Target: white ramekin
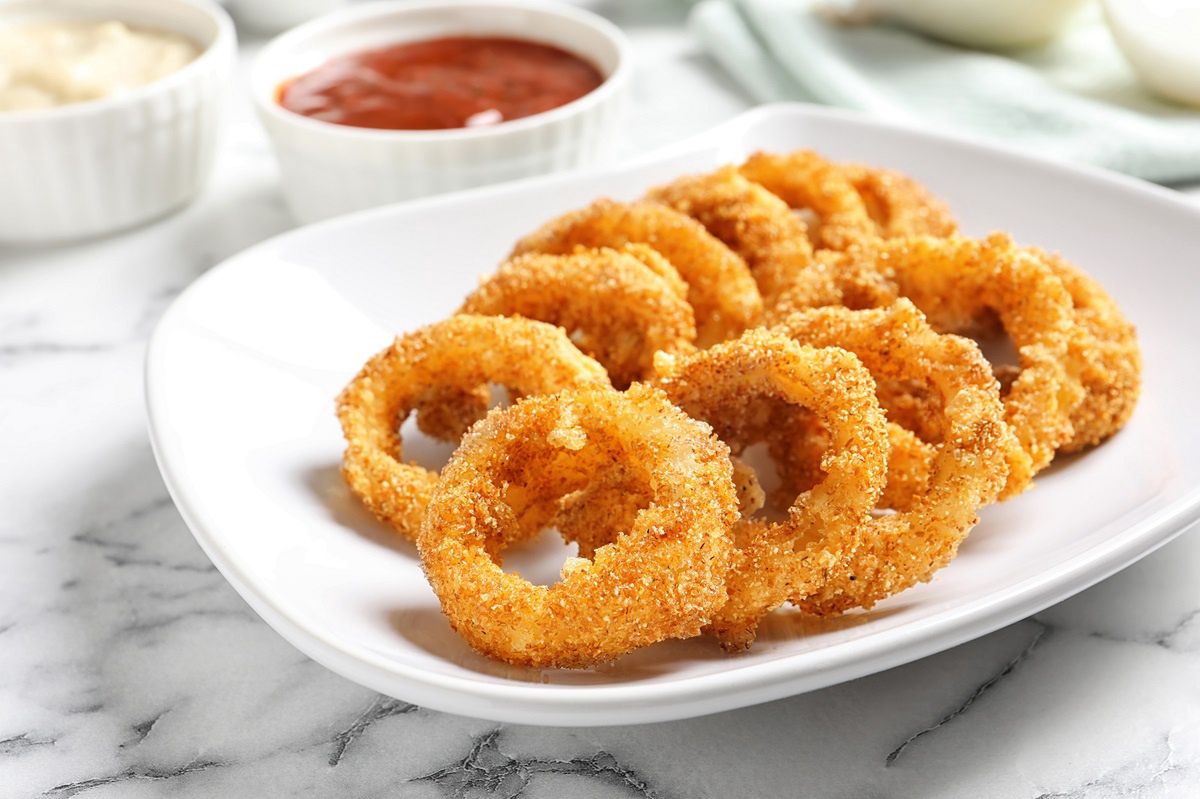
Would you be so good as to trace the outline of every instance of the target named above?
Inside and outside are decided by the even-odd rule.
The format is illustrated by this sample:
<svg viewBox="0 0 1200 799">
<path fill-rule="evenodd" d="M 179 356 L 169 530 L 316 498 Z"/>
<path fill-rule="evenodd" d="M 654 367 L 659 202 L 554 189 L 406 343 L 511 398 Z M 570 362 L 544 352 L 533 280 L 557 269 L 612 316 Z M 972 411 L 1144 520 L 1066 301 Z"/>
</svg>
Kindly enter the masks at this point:
<svg viewBox="0 0 1200 799">
<path fill-rule="evenodd" d="M 632 56 L 628 39 L 613 25 L 593 14 L 569 6 L 537 0 L 417 0 L 413 2 L 383 2 L 347 8 L 301 26 L 273 40 L 261 53 L 250 77 L 255 104 L 273 144 L 280 165 L 286 198 L 297 218 L 306 222 L 405 199 L 603 162 L 613 156 L 630 84 Z M 356 128 L 318 121 L 283 109 L 277 102 L 278 85 L 336 55 L 393 43 L 448 35 L 509 36 L 553 44 L 590 60 L 605 75 L 605 83 L 584 97 L 551 111 L 485 128 L 420 131 L 397 131 Z"/>
<path fill-rule="evenodd" d="M 0 25 L 60 19 L 114 19 L 132 24 L 176 31 L 194 40 L 206 49 L 197 59 L 174 74 L 139 89 L 101 100 L 31 111 L 0 112 L 0 241 L 23 243 L 62 241 L 106 233 L 146 222 L 184 204 L 195 195 L 209 173 L 236 52 L 236 39 L 232 22 L 222 8 L 210 0 L 3 0 L 0 4 Z"/>
</svg>

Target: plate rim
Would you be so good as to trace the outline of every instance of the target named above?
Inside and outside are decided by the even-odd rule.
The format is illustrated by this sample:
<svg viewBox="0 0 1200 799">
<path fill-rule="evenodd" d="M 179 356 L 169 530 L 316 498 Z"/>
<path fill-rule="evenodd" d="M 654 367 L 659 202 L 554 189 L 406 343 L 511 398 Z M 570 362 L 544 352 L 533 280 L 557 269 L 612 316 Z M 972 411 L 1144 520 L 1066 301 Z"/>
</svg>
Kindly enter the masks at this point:
<svg viewBox="0 0 1200 799">
<path fill-rule="evenodd" d="M 159 378 L 177 322 L 202 287 L 245 261 L 297 238 L 418 207 L 435 207 L 536 185 L 550 187 L 608 173 L 612 166 L 537 177 L 369 209 L 285 231 L 226 258 L 188 286 L 163 313 L 148 341 L 144 366 L 144 396 L 151 447 L 170 496 L 201 548 L 235 590 L 272 628 L 303 653 L 346 678 L 391 695 L 400 681 L 425 707 L 495 720 L 568 726 L 592 726 L 672 720 L 738 708 L 820 688 L 906 663 L 979 637 L 1028 616 L 1085 589 L 1152 552 L 1200 521 L 1200 485 L 1071 559 L 1059 569 L 1045 570 L 1008 588 L 938 614 L 914 629 L 899 627 L 804 654 L 802 670 L 792 665 L 798 658 L 785 656 L 734 669 L 678 678 L 670 681 L 582 685 L 553 685 L 517 681 L 497 682 L 425 670 L 359 647 L 347 647 L 292 616 L 256 585 L 222 546 L 194 486 L 183 476 L 182 457 L 162 434 L 168 415 Z M 757 107 L 705 132 L 616 166 L 623 171 L 720 144 L 763 119 L 777 116 L 810 117 L 963 147 L 993 159 L 1004 159 L 1127 192 L 1200 219 L 1200 210 L 1165 188 L 1099 168 L 1060 162 L 958 135 L 869 118 L 853 112 L 799 103 L 781 103 Z"/>
</svg>

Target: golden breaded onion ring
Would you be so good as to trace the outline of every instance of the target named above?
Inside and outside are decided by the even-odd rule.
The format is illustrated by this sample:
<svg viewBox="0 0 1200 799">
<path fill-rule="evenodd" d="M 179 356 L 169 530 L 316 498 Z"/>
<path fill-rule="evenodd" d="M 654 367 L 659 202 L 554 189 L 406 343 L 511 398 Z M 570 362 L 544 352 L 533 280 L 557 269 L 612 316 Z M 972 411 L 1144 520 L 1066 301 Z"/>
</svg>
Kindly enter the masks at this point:
<svg viewBox="0 0 1200 799">
<path fill-rule="evenodd" d="M 946 204 L 932 194 L 916 180 L 898 171 L 853 163 L 837 164 L 838 170 L 846 177 L 862 199 L 868 214 L 875 223 L 877 235 L 883 238 L 896 238 L 923 235 L 946 237 L 957 233 L 957 223 Z"/>
<path fill-rule="evenodd" d="M 646 202 L 621 203 L 602 199 L 584 208 L 561 216 L 521 239 L 513 249 L 513 256 L 531 252 L 568 255 L 578 247 L 620 247 L 627 244 L 644 244 L 654 249 L 676 268 L 687 286 L 687 298 L 695 313 L 698 345 L 704 347 L 735 336 L 757 323 L 762 312 L 762 301 L 756 284 L 745 262 L 695 220 L 663 205 Z"/>
<path fill-rule="evenodd" d="M 806 414 L 778 415 L 767 438 L 768 451 L 775 462 L 780 483 L 772 493 L 772 499 L 778 503 L 781 496 L 794 496 L 812 487 L 824 476 L 821 464 L 822 454 L 828 449 L 830 442 L 829 434 L 814 416 Z M 907 510 L 927 486 L 936 445 L 923 440 L 912 431 L 889 419 L 886 426 L 888 442 L 887 473 L 885 487 L 877 506 L 882 509 Z"/>
<path fill-rule="evenodd" d="M 620 250 L 605 248 L 576 251 L 569 255 L 525 254 L 507 260 L 466 299 L 459 313 L 521 316 L 565 327 L 574 343 L 605 366 L 614 385 L 620 389 L 651 373 L 654 352 L 685 353 L 693 350 L 696 334 L 693 311 L 683 296 L 687 289 L 672 266 L 655 251 L 643 245 L 628 245 Z"/>
<path fill-rule="evenodd" d="M 755 153 L 738 168 L 742 175 L 778 197 L 791 208 L 810 210 L 818 223 L 810 227 L 808 235 L 815 249 L 843 250 L 855 244 L 878 237 L 878 229 L 858 191 L 837 165 L 808 150 L 798 150 L 787 154 Z"/>
<path fill-rule="evenodd" d="M 1129 420 L 1139 396 L 1142 362 L 1135 329 L 1101 285 L 1061 257 L 1033 248 L 1016 248 L 1006 236 L 998 235 L 974 246 L 961 237 L 951 237 L 944 246 L 958 258 L 991 260 L 992 265 L 1015 258 L 1038 262 L 1056 277 L 1069 298 L 1076 330 L 1070 337 L 1069 354 L 1064 364 L 1084 397 L 1068 415 L 1071 433 L 1055 449 L 1070 453 L 1093 446 L 1115 433 Z M 897 277 L 895 264 L 919 261 L 917 256 L 898 260 L 884 246 L 879 257 L 863 256 L 862 252 L 819 253 L 815 264 L 783 292 L 764 320 L 771 325 L 797 310 L 841 304 L 853 308 L 880 307 L 911 288 Z M 961 290 L 953 297 L 937 297 L 939 288 L 912 294 L 939 329 L 966 334 L 989 334 L 995 332 L 995 305 L 975 302 L 969 290 Z M 900 423 L 924 436 L 913 408 L 926 400 L 881 386 L 880 396 L 894 421 L 901 412 L 907 420 Z M 1055 287 L 1044 291 L 1052 296 L 1039 296 L 1035 286 L 1053 283 L 1042 270 L 1024 267 L 1015 295 L 1028 291 L 1027 303 L 1062 306 L 1062 292 Z M 1005 397 L 1022 372 L 1020 367 L 999 364 L 996 369 Z M 940 247 L 925 236 L 913 245 L 926 254 Z M 1015 301 L 1007 300 L 1010 316 L 1021 313 Z M 1045 445 L 1039 454 L 1040 468 L 1049 460 Z M 897 251 L 909 246 L 899 239 L 889 245 Z M 1044 435 L 1046 441 L 1060 440 L 1065 433 Z M 953 275 L 953 266 L 940 273 Z M 933 258 L 945 264 L 943 255 Z"/>
<path fill-rule="evenodd" d="M 889 308 L 857 311 L 839 308 L 825 308 L 795 314 L 773 330 L 813 346 L 836 345 L 854 353 L 876 379 L 905 379 L 926 382 L 940 395 L 943 411 L 941 443 L 936 444 L 923 490 L 908 503 L 908 510 L 873 518 L 862 535 L 862 543 L 845 569 L 830 569 L 826 581 L 807 594 L 792 596 L 793 603 L 805 612 L 820 614 L 838 613 L 854 607 L 870 608 L 875 602 L 929 578 L 953 558 L 958 546 L 978 520 L 977 510 L 994 501 L 1005 484 L 1008 458 L 1018 449 L 1012 429 L 1006 424 L 997 384 L 989 365 L 973 342 L 960 336 L 937 334 L 911 302 L 902 299 Z"/>
<path fill-rule="evenodd" d="M 1075 452 L 1100 443 L 1122 428 L 1131 416 L 1140 394 L 1142 359 L 1135 328 L 1124 316 L 1114 300 L 1098 282 L 1061 257 L 1032 249 L 1060 280 L 1071 297 L 1077 323 L 1091 334 L 1089 348 L 1081 354 L 1087 364 L 1081 377 L 1086 396 L 1071 416 L 1073 436 L 1059 447 L 1061 452 Z"/>
<path fill-rule="evenodd" d="M 903 296 L 911 300 L 939 332 L 968 333 L 999 324 L 1009 336 L 1018 352 L 1019 364 L 1004 394 L 1006 416 L 1028 458 L 1028 464 L 1010 459 L 1008 483 L 1001 498 L 1013 497 L 1028 487 L 1034 474 L 1050 463 L 1056 450 L 1073 437 L 1072 417 L 1085 395 L 1082 377 L 1087 367 L 1085 355 L 1094 345 L 1092 335 L 1077 322 L 1071 297 L 1061 281 L 1037 254 L 1015 247 L 1006 235 L 995 234 L 981 241 L 955 235 L 948 238 L 918 237 L 870 242 L 835 256 L 840 259 L 857 262 L 859 268 L 875 269 Z M 781 303 L 772 317 L 778 319 L 787 305 Z"/>
<path fill-rule="evenodd" d="M 512 664 L 540 667 L 583 667 L 607 661 L 657 641 L 695 636 L 723 602 L 732 546 L 728 530 L 737 516 L 728 450 L 706 426 L 689 418 L 657 390 L 639 383 L 625 392 L 591 389 L 525 399 L 510 408 L 494 410 L 467 434 L 435 489 L 418 543 L 426 573 L 451 624 L 476 651 Z M 616 463 L 622 464 L 644 488 L 650 502 L 610 544 L 595 550 L 593 558 L 568 560 L 559 583 L 541 587 L 502 570 L 498 560 L 504 545 L 522 536 L 521 517 L 600 478 Z"/>
<path fill-rule="evenodd" d="M 854 258 L 848 258 L 843 253 L 824 250 L 817 253 L 810 268 L 794 274 L 776 295 L 774 302 L 764 315 L 764 325 L 771 326 L 796 311 L 829 306 L 839 306 L 856 310 L 889 305 L 899 297 L 895 284 L 873 264 Z"/>
<path fill-rule="evenodd" d="M 818 592 L 831 571 L 843 570 L 856 550 L 885 483 L 887 445 L 883 414 L 874 396 L 874 381 L 856 357 L 842 349 L 805 347 L 777 333 L 753 329 L 734 341 L 726 342 L 673 364 L 661 357 L 658 364 L 664 371 L 656 382 L 676 404 L 693 417 L 708 422 L 736 456 L 770 434 L 770 416 L 763 416 L 764 400 L 810 409 L 830 433 L 831 444 L 821 459 L 824 477 L 793 501 L 786 520 L 775 523 L 753 518 L 740 520 L 734 529 L 737 551 L 728 583 L 729 598 L 708 627 L 726 649 L 743 649 L 753 642 L 760 619 L 791 598 Z"/>
<path fill-rule="evenodd" d="M 779 198 L 740 175 L 734 167 L 726 167 L 712 173 L 685 177 L 650 191 L 647 196 L 652 201 L 666 205 L 696 220 L 714 236 L 728 246 L 748 264 L 766 307 L 770 307 L 778 294 L 812 263 L 813 254 L 804 225 Z"/>
<path fill-rule="evenodd" d="M 608 378 L 602 366 L 579 351 L 561 329 L 541 322 L 512 318 L 459 315 L 400 337 L 391 346 L 372 357 L 338 397 L 337 412 L 348 445 L 344 455 L 342 474 L 352 490 L 377 517 L 390 524 L 402 535 L 415 540 L 438 475 L 418 465 L 404 462 L 399 428 L 404 419 L 425 397 L 451 389 L 466 393 L 490 382 L 508 386 L 527 394 L 543 394 L 579 386 L 608 386 Z"/>
</svg>

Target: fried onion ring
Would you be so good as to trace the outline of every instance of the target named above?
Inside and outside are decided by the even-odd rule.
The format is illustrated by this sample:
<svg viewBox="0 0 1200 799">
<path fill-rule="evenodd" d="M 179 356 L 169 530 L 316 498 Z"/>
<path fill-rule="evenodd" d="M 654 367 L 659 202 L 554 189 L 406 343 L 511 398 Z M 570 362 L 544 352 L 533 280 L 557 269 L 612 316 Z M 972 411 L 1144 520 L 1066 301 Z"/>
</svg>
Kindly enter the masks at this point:
<svg viewBox="0 0 1200 799">
<path fill-rule="evenodd" d="M 1009 460 L 1009 479 L 1002 498 L 1013 497 L 1028 487 L 1034 474 L 1050 463 L 1056 450 L 1073 437 L 1072 416 L 1084 398 L 1085 353 L 1094 348 L 1093 337 L 1076 320 L 1071 296 L 1053 271 L 1034 253 L 1015 247 L 1006 235 L 995 234 L 981 241 L 958 236 L 942 239 L 927 237 L 873 241 L 835 257 L 877 271 L 925 314 L 939 332 L 969 333 L 999 322 L 1017 349 L 1020 367 L 1004 396 L 1008 422 L 1012 425 L 1028 459 Z M 894 404 L 897 397 L 884 397 L 885 406 Z M 917 398 L 914 406 L 928 404 Z"/>
<path fill-rule="evenodd" d="M 794 496 L 811 488 L 824 476 L 821 465 L 822 453 L 828 449 L 830 441 L 828 433 L 820 422 L 810 414 L 794 414 L 778 420 L 768 438 L 768 450 L 776 464 L 780 482 L 772 498 L 778 504 L 780 496 Z M 888 451 L 886 484 L 878 503 L 879 508 L 901 511 L 911 509 L 913 502 L 927 487 L 936 446 L 923 440 L 910 430 L 893 421 L 887 422 Z"/>
<path fill-rule="evenodd" d="M 608 386 L 608 378 L 600 365 L 579 351 L 561 330 L 545 323 L 521 319 L 459 315 L 399 338 L 391 346 L 371 358 L 338 397 L 337 412 L 348 446 L 344 454 L 343 475 L 350 488 L 379 519 L 388 523 L 407 538 L 415 539 L 438 475 L 416 464 L 404 463 L 399 428 L 405 417 L 430 394 L 451 389 L 466 394 L 493 381 L 529 394 L 542 394 L 580 386 Z"/>
<path fill-rule="evenodd" d="M 876 224 L 876 233 L 883 238 L 896 238 L 923 235 L 946 237 L 957 233 L 957 224 L 947 205 L 928 191 L 925 187 L 911 177 L 897 171 L 853 163 L 842 163 L 837 167 L 859 194 L 869 215 Z"/>
<path fill-rule="evenodd" d="M 706 426 L 687 417 L 659 391 L 639 383 L 626 391 L 582 390 L 526 399 L 507 409 L 493 411 L 467 434 L 436 487 L 418 543 L 426 573 L 452 626 L 479 652 L 514 665 L 542 667 L 587 667 L 664 639 L 695 636 L 725 600 L 725 582 L 733 549 L 729 529 L 737 515 L 728 449 Z M 520 518 L 532 509 L 584 488 L 618 462 L 644 487 L 650 502 L 611 543 L 596 550 L 593 558 L 568 561 L 559 583 L 540 587 L 501 569 L 498 560 L 504 545 L 522 536 Z"/>
<path fill-rule="evenodd" d="M 628 245 L 622 249 L 579 250 L 564 256 L 531 253 L 510 258 L 463 303 L 460 313 L 524 316 L 564 327 L 578 346 L 605 366 L 614 385 L 620 389 L 651 373 L 654 352 L 685 353 L 693 350 L 696 333 L 692 309 L 682 295 L 687 290 L 670 263 L 645 245 Z"/>
<path fill-rule="evenodd" d="M 620 203 L 609 200 L 599 200 L 588 207 L 566 214 L 520 240 L 513 249 L 513 256 L 531 252 L 568 255 L 578 247 L 620 247 L 627 244 L 644 244 L 653 248 L 675 267 L 687 285 L 687 298 L 695 313 L 697 328 L 697 343 L 702 347 L 733 337 L 757 323 L 762 312 L 762 302 L 757 286 L 745 262 L 695 220 L 663 205 L 646 202 Z"/>
<path fill-rule="evenodd" d="M 855 310 L 887 306 L 900 297 L 894 283 L 872 264 L 831 251 L 819 251 L 811 267 L 793 275 L 777 295 L 774 302 L 765 314 L 764 321 L 767 326 L 774 324 L 796 311 L 829 306 L 846 307 Z"/>
<path fill-rule="evenodd" d="M 686 177 L 652 190 L 647 196 L 652 201 L 666 205 L 696 220 L 713 235 L 745 260 L 757 284 L 765 307 L 771 307 L 780 292 L 794 281 L 797 275 L 812 265 L 813 254 L 805 226 L 778 197 L 740 175 L 734 167 L 726 167 L 713 173 Z"/>
<path fill-rule="evenodd" d="M 1008 419 L 1030 459 L 1028 476 L 1018 469 L 1011 473 L 1004 497 L 1012 497 L 1028 486 L 1029 478 L 1051 461 L 1057 449 L 1073 437 L 1072 417 L 1085 395 L 1081 377 L 1086 367 L 1079 355 L 1092 347 L 1090 334 L 1076 323 L 1071 295 L 1043 260 L 1014 246 L 1006 235 L 995 234 L 982 241 L 959 237 L 940 239 L 923 237 L 885 242 L 876 250 L 875 263 L 886 265 L 901 294 L 911 299 L 939 331 L 954 332 L 978 330 L 980 317 L 995 315 L 1017 350 L 1020 369 L 1004 398 Z"/>
<path fill-rule="evenodd" d="M 755 153 L 738 168 L 742 175 L 783 200 L 790 208 L 810 210 L 817 223 L 809 225 L 808 235 L 815 249 L 843 250 L 855 244 L 878 237 L 878 229 L 858 191 L 839 167 L 809 150 L 799 150 L 786 154 Z"/>
<path fill-rule="evenodd" d="M 1081 376 L 1086 397 L 1071 415 L 1073 436 L 1059 447 L 1063 453 L 1075 452 L 1100 443 L 1123 427 L 1131 415 L 1139 397 L 1142 360 L 1134 326 L 1126 319 L 1113 299 L 1098 282 L 1058 255 L 1033 250 L 1060 280 L 1071 297 L 1077 322 L 1092 335 L 1092 346 L 1082 355 L 1087 364 Z"/>
<path fill-rule="evenodd" d="M 830 432 L 831 445 L 821 458 L 822 479 L 795 499 L 784 522 L 774 523 L 752 518 L 740 520 L 734 529 L 737 552 L 728 582 L 729 599 L 706 629 L 728 650 L 744 649 L 752 643 L 762 617 L 791 598 L 818 592 L 832 572 L 843 571 L 857 547 L 884 485 L 887 446 L 883 414 L 874 396 L 874 382 L 855 356 L 835 347 L 818 349 L 801 345 L 777 333 L 754 329 L 736 340 L 714 346 L 674 365 L 660 357 L 658 364 L 665 370 L 657 382 L 675 403 L 693 417 L 707 421 L 735 455 L 768 436 L 770 419 L 763 416 L 764 400 L 809 409 Z"/>
<path fill-rule="evenodd" d="M 901 300 L 887 309 L 855 311 L 839 308 L 826 308 L 798 313 L 773 330 L 815 347 L 835 344 L 854 353 L 876 378 L 924 381 L 940 394 L 943 411 L 941 442 L 936 446 L 919 494 L 904 503 L 908 509 L 872 519 L 847 569 L 831 570 L 825 581 L 805 595 L 791 597 L 794 604 L 804 611 L 821 615 L 839 613 L 854 607 L 868 608 L 882 599 L 929 578 L 952 559 L 960 543 L 977 521 L 977 510 L 995 500 L 1005 484 L 1008 458 L 1018 449 L 1013 432 L 1006 423 L 997 384 L 989 365 L 973 342 L 962 337 L 936 333 L 910 301 Z"/>
</svg>

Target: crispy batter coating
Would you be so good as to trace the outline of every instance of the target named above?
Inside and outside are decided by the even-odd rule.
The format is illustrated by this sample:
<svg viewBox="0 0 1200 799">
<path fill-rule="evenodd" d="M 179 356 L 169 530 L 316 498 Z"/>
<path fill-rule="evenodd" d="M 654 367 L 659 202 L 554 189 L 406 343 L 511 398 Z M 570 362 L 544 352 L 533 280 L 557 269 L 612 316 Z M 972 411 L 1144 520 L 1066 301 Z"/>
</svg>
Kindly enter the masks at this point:
<svg viewBox="0 0 1200 799">
<path fill-rule="evenodd" d="M 425 571 L 453 627 L 479 652 L 512 664 L 540 667 L 583 667 L 607 661 L 660 640 L 695 636 L 725 600 L 725 582 L 733 549 L 729 530 L 737 515 L 729 452 L 707 426 L 689 418 L 656 389 L 637 384 L 625 392 L 588 389 L 526 399 L 509 408 L 494 410 L 469 432 L 445 469 L 434 493 L 418 542 Z M 617 532 L 612 543 L 596 549 L 591 559 L 568 560 L 559 583 L 540 587 L 501 569 L 499 558 L 504 546 L 522 535 L 521 517 L 602 477 L 615 462 L 621 464 L 649 496 L 649 504 L 637 513 L 628 529 Z"/>
<path fill-rule="evenodd" d="M 828 449 L 830 441 L 828 432 L 818 419 L 809 414 L 796 414 L 779 419 L 768 437 L 769 451 L 776 462 L 780 483 L 770 499 L 779 505 L 781 496 L 793 497 L 815 485 L 824 475 L 821 465 L 822 454 Z M 880 509 L 909 510 L 915 498 L 926 489 L 936 446 L 921 439 L 912 431 L 893 421 L 887 421 L 888 452 L 886 485 L 878 503 Z"/>
<path fill-rule="evenodd" d="M 817 614 L 839 613 L 854 607 L 870 608 L 877 601 L 929 578 L 952 559 L 960 543 L 977 521 L 977 510 L 994 501 L 1005 484 L 1008 458 L 1018 449 L 1011 428 L 1006 424 L 997 382 L 977 346 L 966 338 L 934 332 L 911 302 L 902 299 L 890 308 L 858 311 L 839 308 L 824 308 L 795 314 L 774 330 L 815 346 L 837 345 L 855 353 L 876 378 L 925 381 L 942 396 L 942 441 L 936 445 L 921 492 L 906 502 L 904 511 L 872 518 L 847 568 L 829 570 L 825 581 L 809 592 L 792 595 L 792 602 L 804 611 Z"/>
<path fill-rule="evenodd" d="M 898 171 L 854 163 L 838 164 L 838 170 L 848 179 L 860 196 L 869 215 L 876 224 L 876 233 L 883 238 L 896 238 L 923 235 L 946 237 L 957 233 L 957 223 L 947 205 L 927 190 L 922 184 Z"/>
<path fill-rule="evenodd" d="M 704 347 L 738 335 L 747 328 L 757 324 L 762 312 L 762 300 L 746 262 L 691 218 L 663 205 L 647 202 L 620 203 L 604 199 L 558 218 L 517 242 L 512 255 L 530 252 L 569 254 L 579 247 L 620 247 L 627 244 L 644 244 L 654 249 L 676 268 L 687 285 L 687 298 L 695 313 L 698 345 Z"/>
<path fill-rule="evenodd" d="M 734 167 L 726 167 L 712 173 L 685 177 L 650 191 L 648 198 L 693 218 L 746 261 L 758 286 L 765 308 L 773 305 L 779 293 L 794 281 L 796 276 L 812 264 L 813 254 L 804 223 L 778 197 L 740 175 Z"/>
<path fill-rule="evenodd" d="M 1084 398 L 1083 376 L 1087 368 L 1086 354 L 1094 350 L 1094 338 L 1076 319 L 1071 297 L 1062 282 L 1038 255 L 1016 247 L 1006 235 L 994 234 L 983 241 L 958 236 L 942 239 L 927 237 L 881 240 L 852 249 L 842 256 L 872 266 L 894 284 L 899 294 L 911 300 L 940 332 L 960 333 L 978 331 L 982 320 L 997 320 L 1017 348 L 1019 370 L 1004 396 L 1007 418 L 1029 459 L 1028 465 L 1010 459 L 1009 481 L 1001 498 L 1014 497 L 1029 486 L 1032 476 L 1050 463 L 1056 450 L 1073 437 L 1072 416 Z"/>
<path fill-rule="evenodd" d="M 815 308 L 831 306 L 847 307 L 855 310 L 887 306 L 899 297 L 895 283 L 873 264 L 860 259 L 847 257 L 842 253 L 824 250 L 816 254 L 813 264 L 807 269 L 792 276 L 776 297 L 774 302 L 764 315 L 764 323 L 769 326 L 783 320 L 793 312 Z"/>
<path fill-rule="evenodd" d="M 511 257 L 466 300 L 458 316 L 403 337 L 370 360 L 338 398 L 338 415 L 348 442 L 342 473 L 373 513 L 418 542 L 427 575 L 452 625 L 478 652 L 515 665 L 586 668 L 663 639 L 710 633 L 729 651 L 751 646 L 762 618 L 785 602 L 816 616 L 866 607 L 929 578 L 953 558 L 984 505 L 1020 494 L 1056 454 L 1095 446 L 1125 425 L 1139 397 L 1142 361 L 1134 328 L 1100 285 L 1061 257 L 996 234 L 980 241 L 961 236 L 949 208 L 914 179 L 893 170 L 833 161 L 805 150 L 780 155 L 757 153 L 740 165 L 675 180 L 628 204 L 604 199 L 554 220 L 517 242 Z M 550 526 L 580 547 L 554 586 L 540 587 L 500 568 L 505 548 Z M 461 444 L 441 476 L 403 461 L 399 425 L 413 412 L 423 433 Z M 1015 344 L 1017 364 L 989 364 L 970 337 L 1003 334 Z M 769 496 L 743 455 L 764 443 L 780 477 Z M 515 405 L 487 412 L 493 385 L 505 387 Z"/>
<path fill-rule="evenodd" d="M 858 191 L 838 166 L 809 150 L 798 150 L 787 154 L 755 153 L 739 167 L 741 174 L 780 198 L 791 208 L 808 210 L 816 217 L 816 224 L 810 226 L 808 234 L 815 249 L 843 250 L 854 244 L 878 237 L 878 229 Z"/>
<path fill-rule="evenodd" d="M 733 530 L 738 549 L 728 583 L 729 600 L 707 628 L 727 650 L 745 649 L 753 642 L 760 619 L 792 597 L 812 594 L 825 584 L 829 574 L 844 571 L 855 552 L 885 483 L 887 445 L 883 414 L 874 396 L 874 382 L 855 356 L 841 349 L 804 347 L 780 334 L 756 329 L 675 364 L 660 358 L 659 365 L 666 370 L 657 381 L 674 402 L 695 418 L 709 422 L 735 454 L 770 435 L 770 416 L 762 413 L 766 401 L 810 409 L 830 433 L 830 446 L 820 460 L 824 475 L 812 488 L 796 497 L 785 521 L 774 523 L 752 518 L 740 521 Z"/>
<path fill-rule="evenodd" d="M 343 476 L 353 491 L 378 518 L 389 523 L 402 535 L 415 539 L 438 474 L 417 465 L 404 462 L 399 426 L 423 398 L 446 389 L 468 392 L 492 382 L 510 386 L 526 394 L 542 394 L 579 386 L 608 386 L 608 379 L 602 366 L 579 351 L 560 328 L 532 320 L 459 315 L 398 338 L 391 346 L 371 358 L 338 397 L 337 412 L 348 445 L 344 455 Z"/>
<path fill-rule="evenodd" d="M 466 389 L 453 386 L 435 386 L 426 391 L 414 406 L 417 427 L 424 434 L 439 440 L 458 442 L 469 427 L 485 415 L 491 404 L 491 391 L 488 385 L 484 384 Z"/>
<path fill-rule="evenodd" d="M 1134 326 L 1126 319 L 1113 299 L 1098 282 L 1058 255 L 1032 249 L 1060 279 L 1071 297 L 1077 323 L 1091 334 L 1091 347 L 1081 354 L 1086 363 L 1082 376 L 1086 397 L 1071 415 L 1073 436 L 1060 447 L 1061 452 L 1075 452 L 1100 443 L 1123 427 L 1131 415 L 1139 397 L 1142 360 Z"/>
<path fill-rule="evenodd" d="M 693 351 L 696 332 L 692 308 L 683 297 L 684 285 L 669 262 L 645 245 L 628 245 L 620 250 L 605 248 L 577 251 L 565 256 L 531 253 L 512 257 L 468 296 L 459 312 L 528 317 L 564 327 L 574 343 L 605 366 L 614 385 L 620 389 L 651 373 L 655 351 L 682 353 Z"/>
<path fill-rule="evenodd" d="M 877 378 L 877 394 L 890 422 L 912 432 L 922 441 L 935 444 L 941 441 L 944 412 L 940 395 L 924 382 L 912 380 L 882 380 Z M 1000 381 L 1002 397 L 1004 393 L 1004 384 L 993 366 L 993 373 Z"/>
</svg>

